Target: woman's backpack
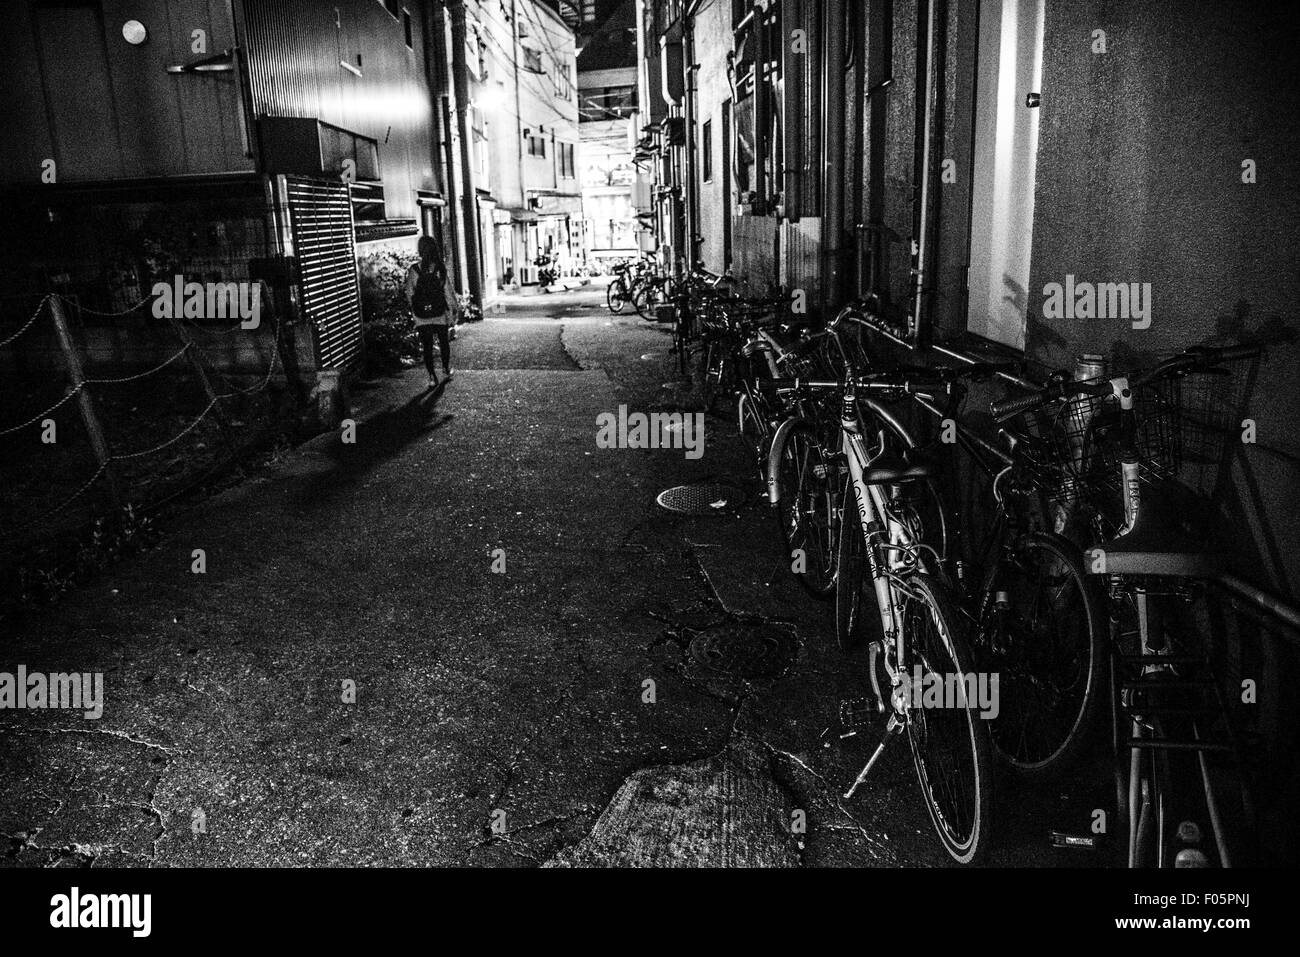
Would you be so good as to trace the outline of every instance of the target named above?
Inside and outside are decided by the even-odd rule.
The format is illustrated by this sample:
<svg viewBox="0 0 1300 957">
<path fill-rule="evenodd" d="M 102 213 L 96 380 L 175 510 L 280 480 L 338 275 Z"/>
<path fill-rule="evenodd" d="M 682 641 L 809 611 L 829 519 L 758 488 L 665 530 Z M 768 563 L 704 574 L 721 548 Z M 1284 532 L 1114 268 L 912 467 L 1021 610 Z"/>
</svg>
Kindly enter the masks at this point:
<svg viewBox="0 0 1300 957">
<path fill-rule="evenodd" d="M 432 318 L 444 315 L 448 312 L 448 304 L 445 291 L 446 274 L 440 264 L 434 263 L 427 269 L 420 269 L 411 301 L 412 311 L 417 318 Z"/>
</svg>

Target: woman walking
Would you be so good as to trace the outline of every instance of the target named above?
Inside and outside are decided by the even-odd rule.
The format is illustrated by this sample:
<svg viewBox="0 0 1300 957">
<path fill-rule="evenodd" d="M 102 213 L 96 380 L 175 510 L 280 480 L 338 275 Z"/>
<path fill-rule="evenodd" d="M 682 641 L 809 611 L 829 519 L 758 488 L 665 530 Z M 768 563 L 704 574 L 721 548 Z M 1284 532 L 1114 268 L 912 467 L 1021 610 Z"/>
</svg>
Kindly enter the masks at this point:
<svg viewBox="0 0 1300 957">
<path fill-rule="evenodd" d="M 405 292 L 416 322 L 417 333 L 421 342 L 424 363 L 429 376 L 428 387 L 432 389 L 438 385 L 433 353 L 433 338 L 437 337 L 444 378 L 448 380 L 453 376 L 450 367 L 450 328 L 454 322 L 453 299 L 448 293 L 448 275 L 440 246 L 433 236 L 421 236 L 417 244 L 419 262 L 411 266 L 406 277 Z"/>
</svg>

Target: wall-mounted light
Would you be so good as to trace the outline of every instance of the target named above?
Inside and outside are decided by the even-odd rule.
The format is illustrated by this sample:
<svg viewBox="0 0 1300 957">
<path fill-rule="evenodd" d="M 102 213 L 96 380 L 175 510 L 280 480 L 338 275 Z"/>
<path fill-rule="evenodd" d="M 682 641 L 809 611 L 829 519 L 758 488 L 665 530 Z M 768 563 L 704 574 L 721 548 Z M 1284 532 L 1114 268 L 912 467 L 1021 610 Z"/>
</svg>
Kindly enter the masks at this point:
<svg viewBox="0 0 1300 957">
<path fill-rule="evenodd" d="M 123 23 L 122 30 L 122 34 L 127 43 L 134 45 L 139 45 L 144 43 L 148 37 L 148 32 L 145 26 L 139 20 L 131 19 Z"/>
</svg>

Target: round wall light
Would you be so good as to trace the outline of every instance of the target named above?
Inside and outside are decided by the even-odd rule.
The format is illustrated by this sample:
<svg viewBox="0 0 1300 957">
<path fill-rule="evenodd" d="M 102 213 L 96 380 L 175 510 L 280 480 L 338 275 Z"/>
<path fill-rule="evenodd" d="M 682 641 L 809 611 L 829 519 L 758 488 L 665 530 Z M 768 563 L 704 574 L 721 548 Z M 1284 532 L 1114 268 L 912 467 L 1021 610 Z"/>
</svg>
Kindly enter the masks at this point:
<svg viewBox="0 0 1300 957">
<path fill-rule="evenodd" d="M 138 20 L 131 19 L 125 22 L 122 27 L 122 35 L 128 44 L 137 45 L 144 43 L 148 36 L 146 27 Z"/>
</svg>

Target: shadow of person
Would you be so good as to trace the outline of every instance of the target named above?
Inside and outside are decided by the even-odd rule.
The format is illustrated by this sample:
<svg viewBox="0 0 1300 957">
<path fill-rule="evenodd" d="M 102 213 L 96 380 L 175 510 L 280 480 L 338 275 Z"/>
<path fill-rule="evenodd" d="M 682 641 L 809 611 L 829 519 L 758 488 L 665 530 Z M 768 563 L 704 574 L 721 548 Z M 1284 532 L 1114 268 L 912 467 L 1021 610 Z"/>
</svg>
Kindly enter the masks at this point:
<svg viewBox="0 0 1300 957">
<path fill-rule="evenodd" d="M 439 414 L 437 407 L 445 388 L 444 381 L 432 389 L 426 389 L 412 396 L 402 405 L 392 405 L 356 426 L 352 443 L 344 441 L 342 432 L 327 447 L 326 452 L 335 463 L 331 469 L 308 477 L 296 496 L 299 506 L 310 509 L 320 508 L 341 491 L 355 488 L 375 468 L 399 456 L 406 448 L 452 421 L 455 416 L 449 413 Z"/>
</svg>

